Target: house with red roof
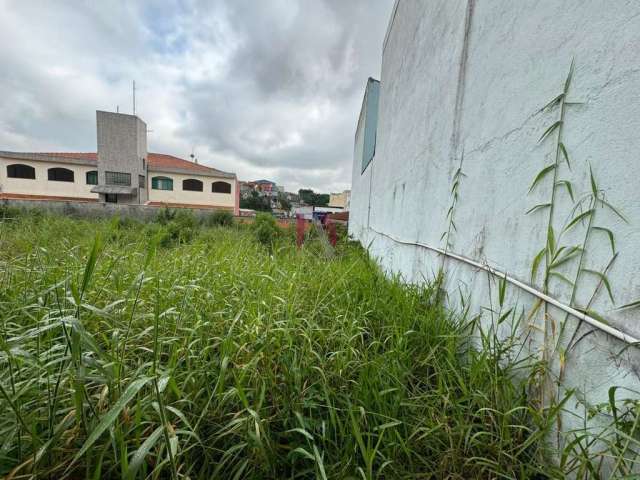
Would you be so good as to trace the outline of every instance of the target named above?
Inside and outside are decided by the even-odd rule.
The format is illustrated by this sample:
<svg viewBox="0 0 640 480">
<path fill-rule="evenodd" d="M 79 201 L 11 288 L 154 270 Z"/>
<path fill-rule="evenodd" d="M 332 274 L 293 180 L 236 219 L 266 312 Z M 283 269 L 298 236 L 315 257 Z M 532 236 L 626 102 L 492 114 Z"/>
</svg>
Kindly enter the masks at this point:
<svg viewBox="0 0 640 480">
<path fill-rule="evenodd" d="M 232 211 L 236 216 L 239 212 L 239 189 L 236 175 L 170 155 L 147 152 L 147 126 L 138 116 L 110 112 L 96 111 L 97 135 L 97 152 L 20 152 L 0 151 L 0 199 L 52 200 L 78 202 L 103 202 L 191 208 L 206 208 Z"/>
</svg>

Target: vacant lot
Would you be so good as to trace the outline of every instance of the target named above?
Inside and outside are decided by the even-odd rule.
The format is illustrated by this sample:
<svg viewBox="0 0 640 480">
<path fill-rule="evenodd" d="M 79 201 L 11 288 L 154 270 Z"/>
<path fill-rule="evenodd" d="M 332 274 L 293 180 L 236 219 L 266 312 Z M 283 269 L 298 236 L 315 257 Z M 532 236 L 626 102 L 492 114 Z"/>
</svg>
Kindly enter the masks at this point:
<svg viewBox="0 0 640 480">
<path fill-rule="evenodd" d="M 359 247 L 342 242 L 332 258 L 312 240 L 299 252 L 285 234 L 270 249 L 257 242 L 249 226 L 203 227 L 184 219 L 164 225 L 89 221 L 23 214 L 0 223 L 0 313 L 2 321 L 2 351 L 0 359 L 0 473 L 20 478 L 340 478 L 545 478 L 555 473 L 545 465 L 542 438 L 549 422 L 528 405 L 525 389 L 511 383 L 515 366 L 497 362 L 506 352 L 499 347 L 475 354 L 464 341 L 471 325 L 444 312 L 433 289 L 410 288 L 385 278 Z"/>
</svg>

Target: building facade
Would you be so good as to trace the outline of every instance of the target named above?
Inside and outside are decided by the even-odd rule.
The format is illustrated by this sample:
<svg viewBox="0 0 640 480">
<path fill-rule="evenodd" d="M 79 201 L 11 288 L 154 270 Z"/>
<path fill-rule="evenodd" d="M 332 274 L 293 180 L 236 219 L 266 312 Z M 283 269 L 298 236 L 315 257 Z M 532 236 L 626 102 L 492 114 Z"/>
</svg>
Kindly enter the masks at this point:
<svg viewBox="0 0 640 480">
<path fill-rule="evenodd" d="M 350 207 L 350 203 L 351 191 L 349 190 L 345 190 L 340 193 L 330 193 L 330 199 L 328 205 L 329 207 L 333 207 L 343 209 L 344 211 L 348 211 Z"/>
<path fill-rule="evenodd" d="M 463 306 L 490 326 L 490 306 L 496 307 L 499 276 L 509 279 L 504 303 L 526 315 L 518 331 L 534 358 L 555 345 L 563 354 L 560 399 L 566 390 L 575 391 L 576 414 L 563 415 L 563 428 L 580 428 L 586 406 L 608 402 L 609 388 L 614 385 L 635 389 L 640 381 L 640 352 L 628 345 L 640 337 L 639 309 L 618 307 L 640 299 L 640 205 L 638 194 L 640 132 L 640 71 L 633 66 L 640 62 L 640 3 L 634 2 L 595 2 L 540 0 L 530 2 L 459 0 L 396 0 L 383 46 L 381 80 L 369 79 L 355 136 L 349 233 L 363 243 L 386 271 L 401 275 L 408 282 L 425 282 L 444 268 L 449 301 L 455 308 Z M 545 287 L 544 260 L 537 261 L 550 240 L 561 253 L 586 242 L 586 254 L 563 261 Z M 607 230 L 592 231 L 585 242 L 587 223 L 579 221 L 567 228 L 576 212 L 585 212 L 595 191 L 598 196 L 594 225 Z M 544 291 L 556 302 L 536 311 Z M 612 289 L 610 297 L 598 278 L 604 272 Z M 549 369 L 558 376 L 561 366 L 556 354 Z M 579 313 L 587 308 L 594 316 Z"/>
<path fill-rule="evenodd" d="M 222 171 L 169 155 L 147 152 L 147 128 L 145 123 L 136 116 L 97 111 L 97 152 L 69 153 L 37 153 L 0 151 L 0 198 L 9 198 L 43 200 L 61 200 L 83 202 L 105 202 L 176 207 L 207 208 L 228 210 L 237 215 L 239 210 L 239 192 L 236 175 Z"/>
</svg>

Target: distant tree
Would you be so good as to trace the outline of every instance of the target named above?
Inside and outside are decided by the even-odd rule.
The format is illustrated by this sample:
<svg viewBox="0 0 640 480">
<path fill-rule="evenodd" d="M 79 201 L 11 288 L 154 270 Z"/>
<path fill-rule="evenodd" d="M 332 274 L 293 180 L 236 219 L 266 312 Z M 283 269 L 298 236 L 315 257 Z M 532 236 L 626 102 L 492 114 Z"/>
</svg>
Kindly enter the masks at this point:
<svg viewBox="0 0 640 480">
<path fill-rule="evenodd" d="M 327 206 L 329 202 L 330 198 L 330 194 L 319 194 L 315 193 L 312 189 L 300 189 L 298 192 L 302 202 L 308 205 L 317 206 Z"/>
<path fill-rule="evenodd" d="M 314 192 L 310 189 L 299 189 L 298 193 L 300 198 L 300 201 L 305 204 L 312 205 L 313 203 Z"/>
<path fill-rule="evenodd" d="M 278 197 L 278 202 L 281 209 L 285 210 L 289 210 L 291 209 L 291 205 L 284 194 L 279 192 Z"/>
<path fill-rule="evenodd" d="M 249 196 L 240 200 L 240 208 L 249 209 L 260 211 L 271 212 L 272 210 L 270 202 L 268 198 L 260 196 L 257 191 L 252 191 Z"/>
<path fill-rule="evenodd" d="M 329 203 L 330 199 L 330 195 L 328 194 L 314 194 L 314 206 L 327 206 Z"/>
</svg>

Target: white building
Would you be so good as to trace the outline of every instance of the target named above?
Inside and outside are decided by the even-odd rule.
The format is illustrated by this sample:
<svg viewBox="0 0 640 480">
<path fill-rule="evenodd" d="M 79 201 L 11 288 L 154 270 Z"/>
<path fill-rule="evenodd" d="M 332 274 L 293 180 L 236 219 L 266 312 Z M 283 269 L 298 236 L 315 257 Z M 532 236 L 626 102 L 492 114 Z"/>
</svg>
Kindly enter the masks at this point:
<svg viewBox="0 0 640 480">
<path fill-rule="evenodd" d="M 82 202 L 106 202 L 176 207 L 208 208 L 228 210 L 238 214 L 239 204 L 239 192 L 235 175 L 169 155 L 146 152 L 146 125 L 138 117 L 107 112 L 97 112 L 98 153 L 36 153 L 0 151 L 0 199 L 59 200 Z"/>
<path fill-rule="evenodd" d="M 337 193 L 330 193 L 330 199 L 328 205 L 330 207 L 340 208 L 344 211 L 349 211 L 350 207 L 350 202 L 351 190 L 344 190 L 343 192 Z"/>
<path fill-rule="evenodd" d="M 464 299 L 472 314 L 491 321 L 485 307 L 496 306 L 497 276 L 486 269 L 508 275 L 507 303 L 531 313 L 543 292 L 554 299 L 544 320 L 539 311 L 520 328 L 533 354 L 549 350 L 555 341 L 564 355 L 563 388 L 575 388 L 577 397 L 591 405 L 608 401 L 609 386 L 618 385 L 636 389 L 640 381 L 640 354 L 637 348 L 624 348 L 640 335 L 639 309 L 617 307 L 640 299 L 640 156 L 640 48 L 640 2 L 596 2 L 541 0 L 533 2 L 458 0 L 398 0 L 395 5 L 383 46 L 381 80 L 368 82 L 355 137 L 349 233 L 361 241 L 387 271 L 401 274 L 409 283 L 431 278 L 444 266 L 452 305 Z M 532 280 L 532 265 L 549 243 L 548 225 L 553 226 L 554 249 L 583 245 L 588 222 L 579 222 L 566 230 L 576 211 L 587 211 L 592 193 L 590 168 L 601 199 L 618 208 L 628 223 L 598 199 L 593 225 L 610 230 L 616 241 L 612 246 L 606 230 L 593 231 L 588 238 L 585 257 L 577 256 L 557 267 L 546 288 L 543 280 L 544 258 Z M 599 276 L 590 272 L 606 272 L 615 302 L 610 298 Z M 578 416 L 565 415 L 564 428 L 579 427 Z M 573 58 L 575 66 L 566 94 L 562 95 Z M 578 281 L 575 295 L 562 277 Z M 558 375 L 559 358 L 556 354 L 551 369 Z M 546 109 L 541 108 L 553 99 L 559 100 Z M 579 309 L 588 309 L 593 315 L 579 314 Z M 551 125 L 548 137 L 538 141 Z M 530 188 L 541 171 L 546 173 Z M 563 158 L 566 149 L 571 168 Z"/>
</svg>

